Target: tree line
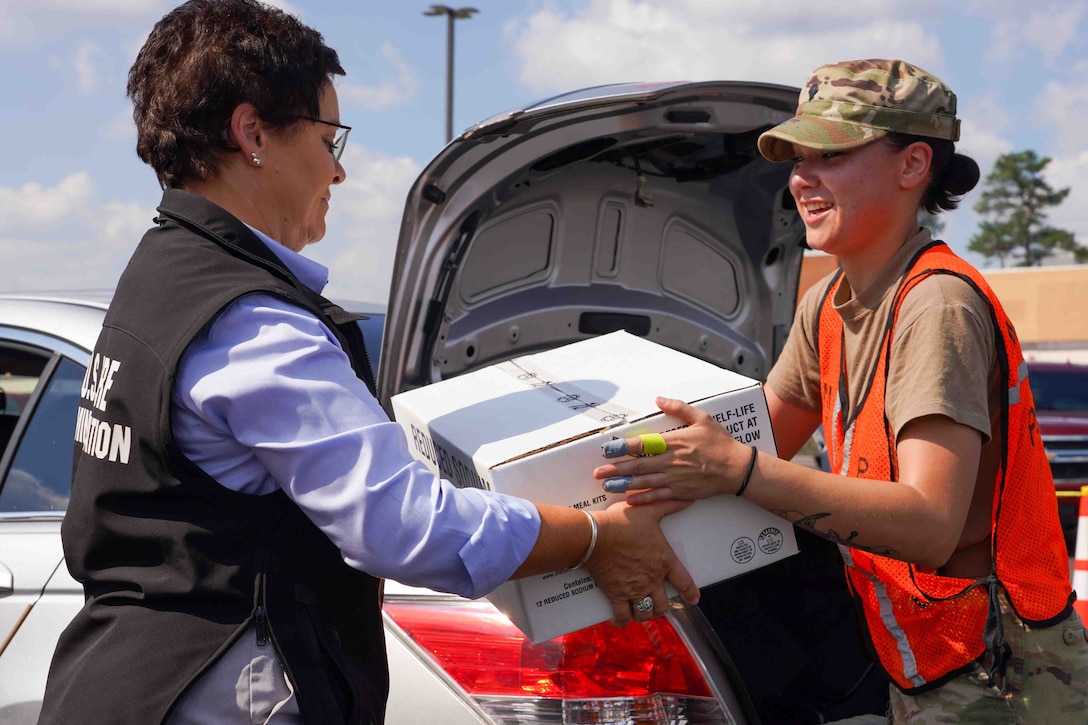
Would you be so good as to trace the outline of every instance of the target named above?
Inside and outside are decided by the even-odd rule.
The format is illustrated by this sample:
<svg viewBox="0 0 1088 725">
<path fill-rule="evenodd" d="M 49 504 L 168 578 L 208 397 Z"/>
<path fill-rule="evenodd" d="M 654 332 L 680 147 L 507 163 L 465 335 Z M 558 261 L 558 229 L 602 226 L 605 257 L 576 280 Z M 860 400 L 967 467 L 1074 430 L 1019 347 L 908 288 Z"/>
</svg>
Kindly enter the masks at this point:
<svg viewBox="0 0 1088 725">
<path fill-rule="evenodd" d="M 1088 248 L 1078 244 L 1070 231 L 1053 227 L 1048 223 L 1047 212 L 1062 203 L 1070 192 L 1070 188 L 1054 189 L 1046 181 L 1043 174 L 1051 159 L 1047 157 L 1039 158 L 1033 150 L 1001 155 L 986 178 L 980 198 L 973 207 L 981 218 L 978 232 L 971 238 L 968 249 L 990 259 L 996 259 L 1001 266 L 1037 266 L 1058 251 L 1070 252 L 1077 263 L 1088 262 Z M 932 220 L 923 220 L 923 224 L 933 227 Z"/>
</svg>

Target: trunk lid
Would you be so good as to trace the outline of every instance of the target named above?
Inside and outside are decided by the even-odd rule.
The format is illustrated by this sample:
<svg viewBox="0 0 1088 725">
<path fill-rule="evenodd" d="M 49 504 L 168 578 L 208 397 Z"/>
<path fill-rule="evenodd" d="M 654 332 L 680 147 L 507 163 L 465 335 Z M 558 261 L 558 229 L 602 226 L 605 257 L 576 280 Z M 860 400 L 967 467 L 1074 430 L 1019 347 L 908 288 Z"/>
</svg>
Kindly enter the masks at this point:
<svg viewBox="0 0 1088 725">
<path fill-rule="evenodd" d="M 762 380 L 782 347 L 794 310 L 805 234 L 786 187 L 790 166 L 765 162 L 755 147 L 759 133 L 793 115 L 797 91 L 784 86 L 729 82 L 604 85 L 501 113 L 463 132 L 427 166 L 409 192 L 400 233 L 381 356 L 380 401 L 387 407 L 392 394 L 516 356 L 622 328 L 746 375 Z"/>
</svg>

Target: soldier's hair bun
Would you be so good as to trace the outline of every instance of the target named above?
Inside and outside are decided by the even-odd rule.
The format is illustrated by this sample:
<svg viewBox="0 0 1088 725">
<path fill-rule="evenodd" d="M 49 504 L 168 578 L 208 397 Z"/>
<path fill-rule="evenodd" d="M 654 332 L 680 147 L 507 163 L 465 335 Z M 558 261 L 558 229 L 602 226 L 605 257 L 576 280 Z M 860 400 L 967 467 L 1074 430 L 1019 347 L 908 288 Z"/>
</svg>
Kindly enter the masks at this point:
<svg viewBox="0 0 1088 725">
<path fill-rule="evenodd" d="M 943 176 L 939 181 L 942 186 L 952 195 L 960 196 L 969 192 L 977 185 L 980 179 L 980 169 L 975 160 L 968 156 L 959 153 L 955 153 Z"/>
</svg>

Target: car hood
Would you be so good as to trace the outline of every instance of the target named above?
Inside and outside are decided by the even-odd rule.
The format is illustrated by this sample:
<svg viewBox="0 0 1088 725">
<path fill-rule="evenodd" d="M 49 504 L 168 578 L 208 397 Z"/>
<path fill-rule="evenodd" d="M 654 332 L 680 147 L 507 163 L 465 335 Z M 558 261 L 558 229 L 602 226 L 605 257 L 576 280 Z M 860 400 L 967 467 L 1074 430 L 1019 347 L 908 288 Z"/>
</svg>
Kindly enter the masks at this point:
<svg viewBox="0 0 1088 725">
<path fill-rule="evenodd" d="M 755 147 L 759 133 L 793 115 L 798 90 L 784 86 L 720 81 L 604 86 L 571 93 L 500 114 L 466 130 L 435 157 L 410 189 L 400 231 L 381 354 L 379 398 L 388 411 L 391 395 L 513 357 L 620 328 L 761 380 L 779 353 L 794 313 L 805 231 L 786 187 L 791 166 L 766 162 Z"/>
</svg>

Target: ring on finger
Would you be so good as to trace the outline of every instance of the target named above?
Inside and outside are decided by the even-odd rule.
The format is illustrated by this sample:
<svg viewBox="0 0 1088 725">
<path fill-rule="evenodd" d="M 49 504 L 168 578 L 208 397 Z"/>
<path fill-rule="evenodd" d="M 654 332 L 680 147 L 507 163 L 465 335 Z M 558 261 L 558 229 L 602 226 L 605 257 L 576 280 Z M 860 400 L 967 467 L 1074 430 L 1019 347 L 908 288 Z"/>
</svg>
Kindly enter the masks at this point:
<svg viewBox="0 0 1088 725">
<path fill-rule="evenodd" d="M 653 611 L 654 603 L 652 596 L 647 596 L 642 599 L 632 604 L 632 609 L 638 612 L 646 613 Z"/>
</svg>

